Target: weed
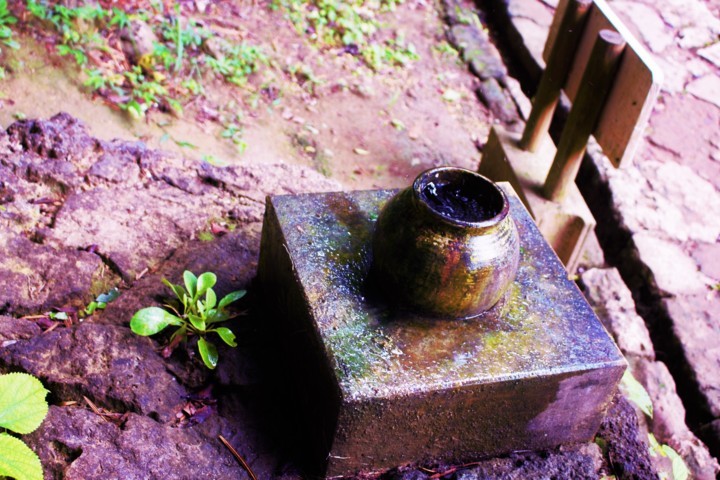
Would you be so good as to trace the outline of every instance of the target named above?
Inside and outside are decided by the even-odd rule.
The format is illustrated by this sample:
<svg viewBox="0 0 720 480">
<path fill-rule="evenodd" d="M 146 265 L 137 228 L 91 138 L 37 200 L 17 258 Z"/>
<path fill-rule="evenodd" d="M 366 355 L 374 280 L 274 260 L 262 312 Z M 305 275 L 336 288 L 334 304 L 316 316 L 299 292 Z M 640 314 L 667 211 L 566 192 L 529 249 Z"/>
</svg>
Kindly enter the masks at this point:
<svg viewBox="0 0 720 480">
<path fill-rule="evenodd" d="M 308 34 L 312 40 L 323 46 L 343 48 L 348 53 L 359 56 L 371 68 L 378 70 L 386 65 L 397 66 L 404 66 L 410 61 L 418 58 L 411 44 L 405 44 L 403 39 L 397 38 L 378 43 L 376 35 L 380 29 L 380 24 L 377 19 L 379 13 L 394 10 L 403 0 L 382 0 L 378 1 L 358 0 L 347 1 L 335 0 L 273 0 L 271 8 L 284 10 L 295 27 L 299 34 Z"/>
<path fill-rule="evenodd" d="M 245 296 L 246 291 L 233 291 L 218 301 L 213 288 L 217 279 L 214 273 L 206 272 L 197 277 L 191 271 L 184 271 L 183 276 L 185 286 L 176 285 L 163 278 L 162 282 L 177 296 L 176 302 L 164 304 L 168 310 L 157 307 L 147 307 L 136 312 L 129 323 L 133 332 L 139 335 L 148 336 L 158 333 L 170 325 L 179 327 L 170 337 L 169 351 L 190 336 L 198 336 L 198 350 L 205 365 L 212 370 L 216 367 L 218 360 L 218 352 L 216 346 L 205 338 L 209 333 L 214 332 L 230 347 L 236 347 L 235 334 L 228 327 L 216 327 L 215 325 L 231 318 L 230 314 L 226 312 L 225 307 Z"/>
<path fill-rule="evenodd" d="M 653 418 L 653 408 L 651 398 L 641 383 L 637 381 L 628 368 L 625 372 L 620 383 L 620 391 L 646 415 L 650 418 Z M 650 447 L 650 454 L 654 456 L 667 457 L 670 461 L 672 477 L 675 480 L 687 480 L 689 477 L 689 470 L 683 458 L 673 449 L 668 445 L 659 443 L 651 432 L 648 436 Z M 664 478 L 668 478 L 667 472 L 663 472 Z"/>
<path fill-rule="evenodd" d="M 6 432 L 7 430 L 20 434 L 27 434 L 35 431 L 46 417 L 48 410 L 48 405 L 45 399 L 48 392 L 37 378 L 31 375 L 23 373 L 8 373 L 0 376 L 0 477 L 8 477 L 32 480 L 43 480 L 43 470 L 39 458 L 23 441 Z"/>
<path fill-rule="evenodd" d="M 89 316 L 93 314 L 96 310 L 102 310 L 106 308 L 107 304 L 117 299 L 120 295 L 120 291 L 116 288 L 111 288 L 108 292 L 98 295 L 96 299 L 88 304 L 80 313 L 81 316 Z"/>
<path fill-rule="evenodd" d="M 104 9 L 99 3 L 69 7 L 46 0 L 27 0 L 27 10 L 37 21 L 57 33 L 57 54 L 71 57 L 82 70 L 86 78 L 84 83 L 90 90 L 99 94 L 137 120 L 155 109 L 179 115 L 183 112 L 182 102 L 203 94 L 202 82 L 205 72 L 211 72 L 236 85 L 245 85 L 248 76 L 257 71 L 260 66 L 269 62 L 259 48 L 246 43 L 230 44 L 195 20 L 184 16 L 180 6 L 176 5 L 171 12 L 165 12 L 161 3 L 154 4 L 149 10 L 123 11 L 116 7 Z M 134 27 L 144 23 L 158 36 L 151 52 L 142 52 L 132 63 L 120 52 L 114 39 L 123 38 L 123 32 L 132 32 Z M 211 40 L 223 46 L 214 56 L 205 52 Z"/>
<path fill-rule="evenodd" d="M 7 0 L 0 0 L 0 42 L 6 46 L 13 49 L 19 49 L 19 44 L 13 38 L 13 33 L 10 26 L 17 22 L 17 18 L 11 14 L 7 7 Z M 5 71 L 4 67 L 0 66 L 0 79 L 5 78 Z"/>
</svg>

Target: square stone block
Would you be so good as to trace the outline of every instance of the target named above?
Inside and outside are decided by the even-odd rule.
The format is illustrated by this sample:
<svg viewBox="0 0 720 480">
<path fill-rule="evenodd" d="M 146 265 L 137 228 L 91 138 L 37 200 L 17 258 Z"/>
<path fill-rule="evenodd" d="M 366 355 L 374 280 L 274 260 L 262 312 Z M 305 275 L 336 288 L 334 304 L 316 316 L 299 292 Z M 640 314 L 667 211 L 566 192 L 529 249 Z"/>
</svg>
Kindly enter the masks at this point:
<svg viewBox="0 0 720 480">
<path fill-rule="evenodd" d="M 521 243 L 521 257 L 517 278 L 495 308 L 471 320 L 431 319 L 391 310 L 382 300 L 393 292 L 376 292 L 368 278 L 371 261 L 371 236 L 380 209 L 396 191 L 383 190 L 268 197 L 266 208 L 258 274 L 266 306 L 272 310 L 269 329 L 278 341 L 278 351 L 270 353 L 284 359 L 284 370 L 294 383 L 288 398 L 302 422 L 299 437 L 319 475 L 333 477 L 432 460 L 460 462 L 517 450 L 540 449 L 571 442 L 591 441 L 627 364 L 617 348 L 508 184 L 502 184 L 511 202 L 511 214 L 518 227 Z"/>
<path fill-rule="evenodd" d="M 485 147 L 479 173 L 496 182 L 507 181 L 514 188 L 533 217 L 540 231 L 570 272 L 575 272 L 589 234 L 594 229 L 596 222 L 579 190 L 574 182 L 568 187 L 566 197 L 563 201 L 557 202 L 546 199 L 543 195 L 542 189 L 556 153 L 556 148 L 549 135 L 545 134 L 537 152 L 529 152 L 519 148 L 520 134 L 507 131 L 499 126 L 493 126 Z"/>
</svg>

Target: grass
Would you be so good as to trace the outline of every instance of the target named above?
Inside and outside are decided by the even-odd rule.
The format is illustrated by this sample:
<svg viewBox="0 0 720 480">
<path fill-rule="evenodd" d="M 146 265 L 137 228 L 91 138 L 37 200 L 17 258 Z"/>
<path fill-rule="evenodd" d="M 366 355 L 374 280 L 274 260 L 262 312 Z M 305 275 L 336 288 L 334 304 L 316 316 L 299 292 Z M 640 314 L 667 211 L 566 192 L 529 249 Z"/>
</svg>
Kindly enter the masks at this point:
<svg viewBox="0 0 720 480">
<path fill-rule="evenodd" d="M 19 48 L 13 32 L 19 27 L 44 39 L 47 44 L 54 45 L 57 54 L 68 58 L 78 67 L 83 84 L 92 94 L 101 98 L 111 107 L 125 112 L 134 119 L 140 120 L 155 111 L 181 116 L 189 103 L 205 96 L 205 85 L 216 79 L 241 90 L 240 104 L 233 113 L 214 120 L 221 128 L 218 135 L 232 143 L 239 155 L 248 147 L 243 139 L 243 114 L 246 109 L 255 109 L 262 96 L 274 106 L 281 104 L 283 92 L 274 84 L 277 72 L 299 84 L 308 95 L 315 96 L 323 81 L 305 63 L 293 63 L 281 68 L 261 47 L 235 37 L 225 38 L 179 4 L 168 10 L 161 1 L 139 3 L 139 7 L 125 10 L 115 7 L 104 7 L 107 3 L 81 3 L 77 6 L 56 0 L 27 0 L 8 5 L 7 0 L 0 0 L 0 43 L 6 47 Z M 383 27 L 382 16 L 396 8 L 404 0 L 272 0 L 270 8 L 283 11 L 297 31 L 321 49 L 341 49 L 374 71 L 405 66 L 418 58 L 413 46 L 401 34 Z M 262 74 L 254 84 L 249 81 L 256 74 Z M 6 73 L 0 66 L 0 79 Z"/>
<path fill-rule="evenodd" d="M 17 23 L 17 18 L 11 14 L 8 9 L 7 0 L 0 0 L 0 42 L 7 47 L 14 49 L 20 48 L 17 41 L 13 39 L 13 33 L 10 25 Z M 0 79 L 5 78 L 5 71 L 4 67 L 0 66 Z"/>
<path fill-rule="evenodd" d="M 203 84 L 210 73 L 234 85 L 244 85 L 250 75 L 267 62 L 267 58 L 259 47 L 246 43 L 232 44 L 186 15 L 178 5 L 170 12 L 165 11 L 159 3 L 134 11 L 124 11 L 117 8 L 106 9 L 96 4 L 69 7 L 46 0 L 27 0 L 26 9 L 36 26 L 56 36 L 56 47 L 58 55 L 71 57 L 81 69 L 85 78 L 84 84 L 94 93 L 101 96 L 110 104 L 125 111 L 134 118 L 143 118 L 151 109 L 180 115 L 183 111 L 183 104 L 204 93 Z M 207 46 L 212 42 L 221 46 L 209 52 Z M 147 38 L 143 42 L 138 32 L 144 33 Z"/>
<path fill-rule="evenodd" d="M 404 66 L 418 58 L 413 45 L 406 42 L 402 35 L 396 33 L 390 38 L 381 39 L 379 34 L 382 29 L 379 17 L 384 13 L 394 10 L 403 0 L 273 0 L 272 7 L 283 10 L 300 34 L 307 35 L 313 42 L 322 47 L 343 49 L 347 52 L 358 57 L 369 67 L 377 71 L 389 66 Z"/>
</svg>

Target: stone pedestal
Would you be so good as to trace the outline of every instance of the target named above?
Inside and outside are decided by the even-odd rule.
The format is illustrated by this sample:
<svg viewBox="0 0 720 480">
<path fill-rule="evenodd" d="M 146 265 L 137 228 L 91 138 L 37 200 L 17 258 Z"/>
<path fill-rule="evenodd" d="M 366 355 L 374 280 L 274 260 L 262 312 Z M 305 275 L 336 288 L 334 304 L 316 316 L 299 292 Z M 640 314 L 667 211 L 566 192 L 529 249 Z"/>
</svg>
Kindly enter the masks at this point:
<svg viewBox="0 0 720 480">
<path fill-rule="evenodd" d="M 574 182 L 568 189 L 566 197 L 562 202 L 554 202 L 543 197 L 542 189 L 556 153 L 556 148 L 550 136 L 546 134 L 537 152 L 529 152 L 521 149 L 518 145 L 521 135 L 509 132 L 498 126 L 493 126 L 485 147 L 479 173 L 497 182 L 506 181 L 512 185 L 535 220 L 538 227 L 548 242 L 571 273 L 575 271 L 589 233 L 595 228 L 596 221 Z"/>
<path fill-rule="evenodd" d="M 272 354 L 283 357 L 285 370 L 296 380 L 287 398 L 305 424 L 299 436 L 321 475 L 332 477 L 436 459 L 460 462 L 516 450 L 533 449 L 591 440 L 627 363 L 620 353 L 512 190 L 504 183 L 521 239 L 521 257 L 518 275 L 504 297 L 493 309 L 473 320 L 429 319 L 389 309 L 382 300 L 393 292 L 376 292 L 368 275 L 371 263 L 371 235 L 379 210 L 396 191 L 371 191 L 268 197 L 265 216 L 258 273 L 266 304 L 272 311 L 269 330 L 278 337 L 278 350 Z"/>
</svg>

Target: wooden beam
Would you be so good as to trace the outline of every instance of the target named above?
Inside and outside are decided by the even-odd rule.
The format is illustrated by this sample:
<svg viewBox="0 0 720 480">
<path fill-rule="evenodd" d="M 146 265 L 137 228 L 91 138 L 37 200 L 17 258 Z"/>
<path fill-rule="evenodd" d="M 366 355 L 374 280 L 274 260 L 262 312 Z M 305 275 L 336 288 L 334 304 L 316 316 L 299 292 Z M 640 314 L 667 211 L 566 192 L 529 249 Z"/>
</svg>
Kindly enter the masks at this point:
<svg viewBox="0 0 720 480">
<path fill-rule="evenodd" d="M 543 137 L 548 131 L 561 91 L 567 80 L 569 72 L 574 60 L 576 51 L 581 39 L 586 19 L 593 0 L 569 0 L 569 4 L 564 10 L 556 35 L 557 39 L 550 54 L 533 101 L 532 111 L 527 121 L 520 144 L 521 148 L 533 152 L 537 151 Z"/>
<path fill-rule="evenodd" d="M 660 69 L 650 53 L 635 37 L 609 6 L 606 0 L 593 0 L 593 5 L 586 21 L 584 31 L 575 55 L 575 59 L 563 90 L 572 103 L 576 95 L 598 32 L 604 29 L 616 30 L 628 42 L 619 67 L 614 85 L 606 101 L 606 105 L 593 133 L 603 152 L 616 167 L 630 162 L 641 141 L 647 122 L 659 93 L 663 75 Z M 559 0 L 555 16 L 549 32 L 543 56 L 547 62 L 557 40 L 562 16 L 572 0 Z"/>
<path fill-rule="evenodd" d="M 626 44 L 623 36 L 612 30 L 601 30 L 592 51 L 559 142 L 557 152 L 543 189 L 546 198 L 555 201 L 562 201 L 570 184 L 574 183 L 589 137 L 594 130 L 602 113 L 606 100 L 614 81 L 621 57 Z"/>
</svg>

